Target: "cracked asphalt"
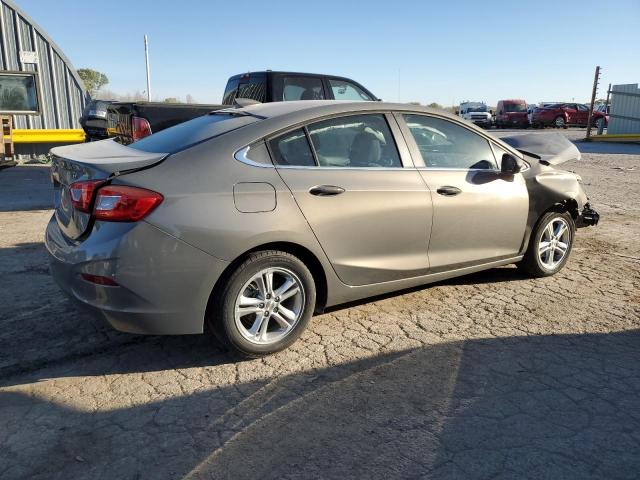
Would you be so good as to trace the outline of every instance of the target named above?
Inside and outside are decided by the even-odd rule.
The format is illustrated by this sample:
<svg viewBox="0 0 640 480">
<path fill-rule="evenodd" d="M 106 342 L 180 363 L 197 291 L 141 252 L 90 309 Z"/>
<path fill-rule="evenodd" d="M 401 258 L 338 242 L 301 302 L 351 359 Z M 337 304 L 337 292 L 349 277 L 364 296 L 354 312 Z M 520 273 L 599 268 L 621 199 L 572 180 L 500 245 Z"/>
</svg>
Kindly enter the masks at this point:
<svg viewBox="0 0 640 480">
<path fill-rule="evenodd" d="M 485 479 L 638 479 L 640 470 L 640 145 L 580 145 L 584 159 L 563 166 L 580 174 L 594 206 L 602 215 L 600 226 L 580 230 L 567 267 L 555 277 L 531 280 L 508 266 L 338 309 L 313 318 L 308 331 L 289 350 L 258 360 L 240 360 L 224 351 L 208 336 L 146 337 L 121 334 L 77 309 L 62 295 L 49 277 L 42 236 L 51 213 L 47 169 L 36 165 L 0 170 L 0 479 L 99 479 L 384 478 Z M 570 130 L 564 133 L 577 140 L 584 132 Z"/>
</svg>

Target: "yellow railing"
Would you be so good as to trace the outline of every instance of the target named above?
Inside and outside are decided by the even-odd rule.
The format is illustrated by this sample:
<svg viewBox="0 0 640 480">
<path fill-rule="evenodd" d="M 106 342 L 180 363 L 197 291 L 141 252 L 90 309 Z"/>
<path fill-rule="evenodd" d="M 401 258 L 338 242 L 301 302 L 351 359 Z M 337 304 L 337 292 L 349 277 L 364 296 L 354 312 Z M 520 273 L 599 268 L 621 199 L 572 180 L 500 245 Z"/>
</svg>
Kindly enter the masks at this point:
<svg viewBox="0 0 640 480">
<path fill-rule="evenodd" d="M 79 143 L 85 141 L 85 132 L 81 129 L 13 129 L 12 134 L 13 143 Z"/>
</svg>

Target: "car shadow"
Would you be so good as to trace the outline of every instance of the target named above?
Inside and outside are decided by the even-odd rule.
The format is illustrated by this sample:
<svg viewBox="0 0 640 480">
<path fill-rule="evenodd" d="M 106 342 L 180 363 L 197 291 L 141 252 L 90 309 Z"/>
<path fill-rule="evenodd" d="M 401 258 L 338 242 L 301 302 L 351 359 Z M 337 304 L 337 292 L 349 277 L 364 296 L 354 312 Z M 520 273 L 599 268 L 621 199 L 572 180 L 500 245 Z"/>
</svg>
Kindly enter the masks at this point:
<svg viewBox="0 0 640 480">
<path fill-rule="evenodd" d="M 126 391 L 107 376 L 125 371 L 142 372 L 172 368 L 165 356 L 170 349 L 161 347 L 121 354 L 116 365 L 96 358 L 92 367 L 77 361 L 47 372 L 51 380 L 93 374 L 106 376 L 99 389 L 57 391 L 54 399 L 38 395 L 38 389 L 0 393 L 0 475 L 3 479 L 164 478 L 480 478 L 634 478 L 640 470 L 640 354 L 640 330 L 605 334 L 550 335 L 480 339 L 430 345 L 370 357 L 323 368 L 216 385 L 217 371 L 228 366 L 214 364 L 205 372 L 210 383 L 187 394 L 161 395 L 144 376 L 129 376 Z M 189 353 L 181 346 L 179 356 Z"/>
<path fill-rule="evenodd" d="M 333 312 L 386 299 L 404 295 L 443 285 L 473 285 L 489 284 L 507 282 L 521 281 L 531 279 L 528 275 L 517 269 L 515 265 L 508 265 L 506 266 L 494 268 L 428 284 L 421 285 L 378 295 L 326 308 L 325 313 Z"/>
</svg>

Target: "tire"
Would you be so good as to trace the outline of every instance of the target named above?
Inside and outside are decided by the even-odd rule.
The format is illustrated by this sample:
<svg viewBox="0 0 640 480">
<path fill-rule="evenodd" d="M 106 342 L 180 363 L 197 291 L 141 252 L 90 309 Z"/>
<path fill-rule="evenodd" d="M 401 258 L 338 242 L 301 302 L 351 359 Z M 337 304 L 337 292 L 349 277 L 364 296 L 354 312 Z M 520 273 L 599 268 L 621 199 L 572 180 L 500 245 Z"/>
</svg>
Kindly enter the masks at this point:
<svg viewBox="0 0 640 480">
<path fill-rule="evenodd" d="M 308 324 L 315 308 L 316 290 L 313 276 L 303 262 L 293 255 L 283 251 L 270 250 L 252 253 L 229 275 L 214 296 L 208 323 L 214 334 L 228 347 L 244 356 L 255 357 L 271 354 L 286 348 L 296 341 Z M 272 286 L 269 289 L 267 279 L 270 274 Z M 282 290 L 288 283 L 292 283 L 288 289 Z M 280 300 L 279 291 L 283 297 L 289 296 Z"/>
<path fill-rule="evenodd" d="M 562 128 L 566 129 L 567 127 L 565 119 L 563 116 L 557 116 L 554 120 L 554 126 L 557 128 Z"/>
<path fill-rule="evenodd" d="M 517 266 L 534 277 L 544 277 L 553 275 L 562 269 L 568 260 L 572 247 L 575 235 L 575 224 L 569 212 L 548 212 L 541 217 L 532 233 L 528 248 L 523 259 Z M 558 235 L 561 224 L 567 229 Z M 553 231 L 553 236 L 549 229 L 551 224 Z M 557 239 L 554 243 L 552 238 L 557 235 Z M 543 243 L 547 244 L 548 248 L 544 249 Z"/>
</svg>

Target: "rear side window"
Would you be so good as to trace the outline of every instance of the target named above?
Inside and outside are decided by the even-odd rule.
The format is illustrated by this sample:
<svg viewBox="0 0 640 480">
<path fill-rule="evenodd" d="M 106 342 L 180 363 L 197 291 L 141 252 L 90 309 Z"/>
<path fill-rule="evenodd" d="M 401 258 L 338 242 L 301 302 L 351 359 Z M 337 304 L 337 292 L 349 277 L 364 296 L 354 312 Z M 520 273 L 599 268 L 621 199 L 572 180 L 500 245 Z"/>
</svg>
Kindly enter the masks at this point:
<svg viewBox="0 0 640 480">
<path fill-rule="evenodd" d="M 298 77 L 290 76 L 283 79 L 283 101 L 304 100 L 321 100 L 325 98 L 323 90 L 322 82 L 320 78 L 302 76 Z"/>
<path fill-rule="evenodd" d="M 314 158 L 306 136 L 303 129 L 297 129 L 282 136 L 275 139 L 271 140 L 270 145 L 275 157 L 274 160 L 276 164 L 284 166 L 315 166 Z"/>
<path fill-rule="evenodd" d="M 319 167 L 339 167 L 358 168 L 375 167 L 398 168 L 402 167 L 397 148 L 391 132 L 383 114 L 368 114 L 335 118 L 312 124 L 307 128 L 317 156 Z"/>
<path fill-rule="evenodd" d="M 370 101 L 373 99 L 359 87 L 345 80 L 335 79 L 329 79 L 329 83 L 334 97 L 337 100 L 360 101 Z"/>
<path fill-rule="evenodd" d="M 129 145 L 129 147 L 143 151 L 158 153 L 175 153 L 207 140 L 258 121 L 257 117 L 249 116 L 242 116 L 220 113 L 216 114 L 205 115 L 169 128 L 142 139 Z"/>
</svg>

